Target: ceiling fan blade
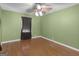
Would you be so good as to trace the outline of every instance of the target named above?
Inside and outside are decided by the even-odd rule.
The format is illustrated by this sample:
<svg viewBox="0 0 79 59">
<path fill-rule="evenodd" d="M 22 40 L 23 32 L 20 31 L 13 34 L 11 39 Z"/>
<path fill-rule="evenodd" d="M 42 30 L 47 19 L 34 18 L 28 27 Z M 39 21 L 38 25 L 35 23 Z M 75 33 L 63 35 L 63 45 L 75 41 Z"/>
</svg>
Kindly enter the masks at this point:
<svg viewBox="0 0 79 59">
<path fill-rule="evenodd" d="M 46 13 L 51 10 L 53 9 L 52 6 L 52 4 L 46 3 L 35 3 L 34 5 L 26 10 L 27 13 L 35 13 L 36 11 L 40 11 L 44 13 Z M 39 7 L 40 5 L 40 9 Z M 41 9 L 42 9 L 42 10 L 41 11 Z"/>
</svg>

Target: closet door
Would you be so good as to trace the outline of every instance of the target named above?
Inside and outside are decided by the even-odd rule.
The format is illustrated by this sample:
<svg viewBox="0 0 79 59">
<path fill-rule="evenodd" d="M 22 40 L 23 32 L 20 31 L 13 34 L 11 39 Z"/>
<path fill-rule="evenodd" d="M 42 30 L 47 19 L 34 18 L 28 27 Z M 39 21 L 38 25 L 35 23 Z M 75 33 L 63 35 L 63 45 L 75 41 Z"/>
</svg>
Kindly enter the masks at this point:
<svg viewBox="0 0 79 59">
<path fill-rule="evenodd" d="M 22 25 L 21 34 L 21 38 L 22 40 L 31 39 L 31 18 L 29 17 L 22 17 Z"/>
</svg>

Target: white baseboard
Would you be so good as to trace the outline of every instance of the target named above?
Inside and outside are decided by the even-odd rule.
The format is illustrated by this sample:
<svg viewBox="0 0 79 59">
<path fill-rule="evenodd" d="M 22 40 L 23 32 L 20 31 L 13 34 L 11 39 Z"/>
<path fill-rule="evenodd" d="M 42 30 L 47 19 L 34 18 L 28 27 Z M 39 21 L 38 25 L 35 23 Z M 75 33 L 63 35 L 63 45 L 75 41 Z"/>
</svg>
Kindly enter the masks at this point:
<svg viewBox="0 0 79 59">
<path fill-rule="evenodd" d="M 31 37 L 34 38 L 38 38 L 43 36 L 33 36 L 35 37 Z"/>
<path fill-rule="evenodd" d="M 64 46 L 68 48 L 79 52 L 79 49 L 76 48 L 65 44 L 59 42 L 54 40 L 52 40 L 43 36 L 40 36 L 45 39 L 53 42 L 60 45 Z"/>
<path fill-rule="evenodd" d="M 20 39 L 15 39 L 17 40 L 14 40 L 4 41 L 0 43 L 3 44 L 13 42 L 20 41 Z"/>
<path fill-rule="evenodd" d="M 53 42 L 55 43 L 66 47 L 79 52 L 79 49 L 75 48 L 65 44 L 59 42 L 54 40 L 52 40 L 43 36 L 35 36 L 31 38 L 39 38 L 40 37 Z M 20 39 L 15 39 L 17 40 L 13 40 L 1 42 L 1 44 L 13 42 L 20 41 Z"/>
<path fill-rule="evenodd" d="M 3 44 L 13 42 L 20 41 L 22 39 L 16 39 L 14 40 L 4 41 L 0 43 Z M 38 38 L 42 36 L 33 36 L 35 37 L 31 37 L 34 38 Z"/>
</svg>

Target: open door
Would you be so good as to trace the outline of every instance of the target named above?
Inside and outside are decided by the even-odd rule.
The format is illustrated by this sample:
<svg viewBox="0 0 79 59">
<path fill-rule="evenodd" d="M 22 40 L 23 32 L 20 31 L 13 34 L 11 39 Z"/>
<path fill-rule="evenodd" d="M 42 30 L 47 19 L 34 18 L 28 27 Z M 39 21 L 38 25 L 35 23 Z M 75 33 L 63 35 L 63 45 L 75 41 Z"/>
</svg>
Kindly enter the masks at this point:
<svg viewBox="0 0 79 59">
<path fill-rule="evenodd" d="M 24 40 L 31 39 L 31 18 L 29 17 L 22 17 L 22 23 L 21 36 L 21 40 Z"/>
</svg>

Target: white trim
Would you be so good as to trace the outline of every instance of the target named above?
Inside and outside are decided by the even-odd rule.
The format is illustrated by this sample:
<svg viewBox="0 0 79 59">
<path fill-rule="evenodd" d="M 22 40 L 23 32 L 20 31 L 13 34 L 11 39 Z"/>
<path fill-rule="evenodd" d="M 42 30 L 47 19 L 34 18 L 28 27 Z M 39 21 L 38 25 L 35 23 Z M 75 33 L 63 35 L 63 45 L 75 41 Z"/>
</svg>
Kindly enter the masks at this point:
<svg viewBox="0 0 79 59">
<path fill-rule="evenodd" d="M 20 41 L 20 39 L 16 39 L 14 40 L 4 41 L 0 43 L 3 44 L 13 42 Z M 31 37 L 34 38 L 38 38 L 42 36 L 33 36 L 35 37 Z"/>
<path fill-rule="evenodd" d="M 35 37 L 31 37 L 34 38 L 38 38 L 43 36 L 33 36 Z"/>
<path fill-rule="evenodd" d="M 79 49 L 76 48 L 65 44 L 59 42 L 54 40 L 52 40 L 46 37 L 42 36 L 41 37 L 45 39 L 53 42 L 60 45 L 68 48 L 79 52 Z"/>
<path fill-rule="evenodd" d="M 46 37 L 42 36 L 35 36 L 31 38 L 39 38 L 40 37 L 53 42 L 55 43 L 66 47 L 79 52 L 79 49 L 75 48 L 65 44 L 59 42 L 54 40 L 52 40 Z M 20 39 L 15 39 L 17 40 L 13 40 L 1 42 L 1 44 L 13 42 L 20 41 Z"/>
<path fill-rule="evenodd" d="M 20 41 L 20 39 L 15 39 L 17 40 L 14 40 L 4 41 L 0 43 L 3 44 L 13 42 Z"/>
</svg>

